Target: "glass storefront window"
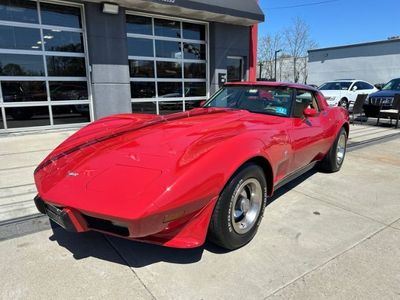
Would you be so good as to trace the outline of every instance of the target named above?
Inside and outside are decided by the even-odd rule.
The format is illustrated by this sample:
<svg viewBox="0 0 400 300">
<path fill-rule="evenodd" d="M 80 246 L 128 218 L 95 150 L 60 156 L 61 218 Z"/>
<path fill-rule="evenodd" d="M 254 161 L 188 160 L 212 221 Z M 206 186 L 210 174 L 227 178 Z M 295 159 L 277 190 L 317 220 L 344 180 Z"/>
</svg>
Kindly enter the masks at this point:
<svg viewBox="0 0 400 300">
<path fill-rule="evenodd" d="M 157 57 L 166 58 L 178 59 L 182 57 L 181 44 L 181 42 L 172 41 L 156 40 L 156 55 Z"/>
<path fill-rule="evenodd" d="M 89 105 L 74 104 L 76 105 L 62 105 L 52 106 L 52 112 L 55 125 L 68 124 L 79 123 L 83 123 L 90 122 Z"/>
<path fill-rule="evenodd" d="M 184 47 L 183 45 L 184 51 L 184 58 L 186 59 L 190 59 L 203 60 L 206 58 L 205 51 L 205 46 L 204 44 L 184 43 Z"/>
<path fill-rule="evenodd" d="M 154 56 L 153 47 L 153 40 L 149 39 L 141 38 L 128 38 L 127 43 L 128 41 L 128 55 L 131 56 L 139 56 L 152 57 Z"/>
<path fill-rule="evenodd" d="M 19 0 L 0 0 L 0 20 L 18 22 L 34 23 L 38 23 L 38 15 L 36 2 L 31 1 Z"/>
<path fill-rule="evenodd" d="M 7 49 L 30 50 L 41 50 L 41 41 L 40 30 L 35 28 L 29 28 L 10 26 L 6 26 L 0 25 L 0 48 Z"/>
<path fill-rule="evenodd" d="M 158 96 L 162 98 L 175 98 L 182 97 L 182 82 L 158 82 Z"/>
<path fill-rule="evenodd" d="M 75 7 L 56 5 L 58 4 L 42 3 L 40 4 L 41 10 L 41 14 L 42 24 L 59 26 L 77 28 L 82 28 L 81 19 L 81 13 L 79 8 Z"/>
<path fill-rule="evenodd" d="M 182 76 L 182 68 L 181 63 L 177 62 L 158 61 L 157 64 L 157 77 L 160 78 L 181 78 Z"/>
<path fill-rule="evenodd" d="M 39 126 L 43 126 L 50 125 L 50 121 L 49 108 L 48 106 L 33 106 L 31 107 L 6 107 L 5 112 L 7 120 L 7 127 L 10 128 L 32 127 Z"/>
<path fill-rule="evenodd" d="M 51 100 L 57 101 L 72 100 L 84 100 L 88 99 L 88 95 L 87 82 L 78 82 L 73 81 L 63 82 L 58 82 L 50 81 L 49 84 L 50 96 Z"/>
<path fill-rule="evenodd" d="M 45 74 L 44 65 L 42 56 L 36 55 L 12 54 L 4 54 L 0 53 L 0 76 L 44 76 Z"/>
<path fill-rule="evenodd" d="M 82 4 L 59 4 L 36 1 L 18 0 L 0 0 L 0 114 L 2 118 L 0 125 L 0 131 L 21 128 L 41 126 L 64 125 L 89 122 L 91 108 L 90 85 L 88 81 L 86 55 L 84 47 L 84 31 L 82 21 Z"/>
<path fill-rule="evenodd" d="M 51 29 L 53 30 L 43 30 L 43 36 L 45 43 L 45 51 L 71 52 L 83 52 L 83 42 L 82 33 L 57 30 Z"/>
<path fill-rule="evenodd" d="M 42 101 L 47 101 L 46 85 L 45 81 L 1 81 L 1 90 L 4 102 L 19 102 Z"/>
<path fill-rule="evenodd" d="M 206 83 L 204 82 L 185 82 L 185 96 L 188 97 L 200 97 L 205 95 L 206 93 Z"/>
<path fill-rule="evenodd" d="M 156 36 L 162 36 L 166 37 L 179 38 L 181 37 L 180 30 L 180 22 L 172 20 L 160 19 L 154 19 L 155 33 Z"/>
<path fill-rule="evenodd" d="M 131 85 L 132 108 L 133 112 L 139 112 L 165 114 L 195 107 L 200 105 L 200 100 L 206 99 L 208 94 L 207 51 L 206 25 L 198 22 L 182 21 L 175 19 L 163 19 L 156 17 L 127 14 L 127 21 L 128 54 Z M 141 110 L 141 105 L 146 105 Z M 146 103 L 142 101 L 148 99 Z"/>
<path fill-rule="evenodd" d="M 148 114 L 155 114 L 157 113 L 157 109 L 156 102 L 133 102 L 132 105 L 132 111 L 133 113 Z"/>
<path fill-rule="evenodd" d="M 134 98 L 154 98 L 156 94 L 155 89 L 155 83 L 153 82 L 131 82 L 131 97 Z"/>
<path fill-rule="evenodd" d="M 51 56 L 46 57 L 47 61 L 47 68 L 49 76 L 61 76 L 66 77 L 70 76 L 77 77 L 85 77 L 86 75 L 85 62 L 85 58 L 75 57 Z"/>
<path fill-rule="evenodd" d="M 152 19 L 148 17 L 129 15 L 126 16 L 127 28 L 127 32 L 137 34 L 152 35 Z"/>
<path fill-rule="evenodd" d="M 205 39 L 205 26 L 201 24 L 188 23 L 184 22 L 183 23 L 183 38 L 185 39 L 200 40 L 204 41 Z"/>
<path fill-rule="evenodd" d="M 189 78 L 204 79 L 206 78 L 206 64 L 204 63 L 185 63 L 184 66 L 184 72 L 185 78 Z"/>
</svg>

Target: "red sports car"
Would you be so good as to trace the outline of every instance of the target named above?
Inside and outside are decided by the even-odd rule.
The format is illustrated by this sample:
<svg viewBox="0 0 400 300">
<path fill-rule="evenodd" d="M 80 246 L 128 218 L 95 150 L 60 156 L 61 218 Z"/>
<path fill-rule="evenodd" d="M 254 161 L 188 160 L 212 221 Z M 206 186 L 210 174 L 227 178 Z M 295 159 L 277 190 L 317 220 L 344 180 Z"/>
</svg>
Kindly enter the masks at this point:
<svg viewBox="0 0 400 300">
<path fill-rule="evenodd" d="M 255 235 L 262 218 L 267 199 L 276 189 L 318 164 L 327 171 L 334 172 L 341 168 L 345 155 L 347 138 L 349 133 L 349 120 L 347 110 L 329 107 L 321 93 L 312 87 L 295 84 L 256 82 L 228 83 L 200 108 L 167 116 L 136 114 L 120 114 L 100 119 L 81 129 L 56 148 L 35 170 L 35 180 L 38 191 L 35 201 L 39 211 L 48 215 L 52 220 L 68 230 L 78 232 L 93 230 L 122 237 L 173 247 L 184 248 L 199 247 L 207 239 L 227 249 L 235 249 L 248 243 Z"/>
</svg>

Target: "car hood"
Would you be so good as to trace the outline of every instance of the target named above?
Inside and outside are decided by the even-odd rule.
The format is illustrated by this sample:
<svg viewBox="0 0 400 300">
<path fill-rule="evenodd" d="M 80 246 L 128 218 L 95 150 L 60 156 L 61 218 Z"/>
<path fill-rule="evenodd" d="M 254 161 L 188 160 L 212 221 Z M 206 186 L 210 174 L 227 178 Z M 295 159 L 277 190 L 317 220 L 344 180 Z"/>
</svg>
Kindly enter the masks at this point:
<svg viewBox="0 0 400 300">
<path fill-rule="evenodd" d="M 132 114 L 109 117 L 95 122 L 77 132 L 58 147 L 40 164 L 35 172 L 35 180 L 40 196 L 49 202 L 90 212 L 96 209 L 98 213 L 106 215 L 117 215 L 124 211 L 132 211 L 132 202 L 135 198 L 135 209 L 149 205 L 148 196 L 142 197 L 144 193 L 149 194 L 149 190 L 156 189 L 162 190 L 169 186 L 184 173 L 185 169 L 192 166 L 220 143 L 257 127 L 278 124 L 282 118 L 253 114 L 242 110 L 212 109 L 195 109 L 189 112 L 174 114 L 167 117 L 139 115 Z M 113 199 L 105 198 L 111 194 Z M 256 120 L 262 117 L 262 123 Z M 155 190 L 152 197 L 157 197 Z M 97 202 L 102 202 L 101 208 Z"/>
<path fill-rule="evenodd" d="M 370 94 L 370 97 L 393 97 L 396 95 L 394 94 L 399 94 L 400 92 L 399 90 L 383 90 L 373 93 Z"/>
</svg>

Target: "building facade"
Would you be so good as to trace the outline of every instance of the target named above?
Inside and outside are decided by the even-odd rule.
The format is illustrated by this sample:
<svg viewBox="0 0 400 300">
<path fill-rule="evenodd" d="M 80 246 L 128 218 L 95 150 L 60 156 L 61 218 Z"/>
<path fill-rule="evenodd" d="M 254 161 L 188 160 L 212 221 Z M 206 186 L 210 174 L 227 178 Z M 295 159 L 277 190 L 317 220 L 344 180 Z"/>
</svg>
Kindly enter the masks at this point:
<svg viewBox="0 0 400 300">
<path fill-rule="evenodd" d="M 315 49 L 308 52 L 309 56 L 308 67 L 308 82 L 319 85 L 327 81 L 338 79 L 349 79 L 353 78 L 367 81 L 373 84 L 381 83 L 385 83 L 394 78 L 400 77 L 400 39 L 390 39 L 388 40 L 327 48 Z"/>
<path fill-rule="evenodd" d="M 255 80 L 257 29 L 256 24 L 264 20 L 264 16 L 256 1 L 226 0 L 120 0 L 109 3 L 73 1 L 0 0 L 0 133 L 19 131 L 76 126 L 107 115 L 130 112 L 165 114 L 188 110 L 199 105 L 201 101 L 209 97 L 224 81 Z"/>
</svg>

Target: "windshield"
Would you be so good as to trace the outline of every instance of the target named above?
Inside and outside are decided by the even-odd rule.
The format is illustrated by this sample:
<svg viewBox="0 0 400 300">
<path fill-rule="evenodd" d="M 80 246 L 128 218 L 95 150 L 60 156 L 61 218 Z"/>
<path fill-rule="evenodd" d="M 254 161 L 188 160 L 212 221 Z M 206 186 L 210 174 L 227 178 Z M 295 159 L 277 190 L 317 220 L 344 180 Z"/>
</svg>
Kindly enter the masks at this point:
<svg viewBox="0 0 400 300">
<path fill-rule="evenodd" d="M 400 78 L 398 79 L 396 79 L 392 80 L 385 85 L 382 89 L 383 90 L 400 90 Z"/>
<path fill-rule="evenodd" d="M 326 83 L 325 83 L 319 87 L 319 90 L 348 90 L 350 87 L 352 82 L 328 82 Z"/>
<path fill-rule="evenodd" d="M 258 113 L 281 116 L 289 116 L 290 112 L 291 98 L 292 90 L 288 88 L 282 88 L 262 86 L 226 86 L 221 89 L 206 103 L 204 107 L 214 107 L 238 109 L 243 109 L 251 112 Z"/>
</svg>

